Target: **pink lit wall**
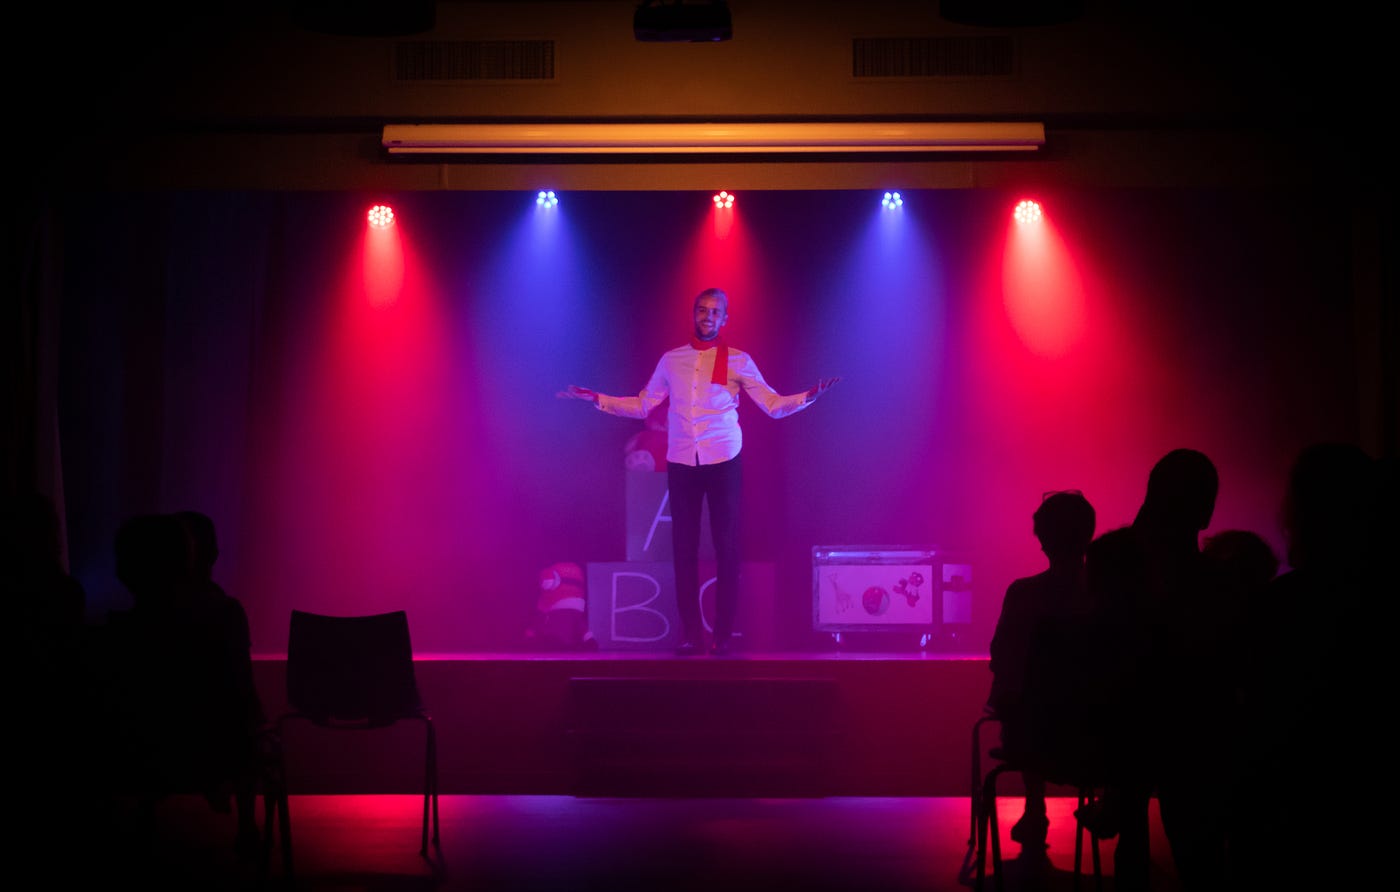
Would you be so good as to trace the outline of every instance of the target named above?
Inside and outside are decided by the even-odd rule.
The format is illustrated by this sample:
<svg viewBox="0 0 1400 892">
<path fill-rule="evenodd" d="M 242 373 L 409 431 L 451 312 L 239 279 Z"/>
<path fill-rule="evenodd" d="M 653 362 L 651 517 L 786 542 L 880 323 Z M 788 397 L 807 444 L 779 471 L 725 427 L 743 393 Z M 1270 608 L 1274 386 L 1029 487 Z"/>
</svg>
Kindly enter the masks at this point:
<svg viewBox="0 0 1400 892">
<path fill-rule="evenodd" d="M 843 381 L 810 410 L 776 422 L 744 404 L 746 557 L 775 565 L 775 613 L 785 646 L 811 645 L 811 547 L 822 544 L 932 544 L 966 554 L 975 566 L 974 622 L 964 644 L 984 648 L 1007 583 L 1043 567 L 1029 520 L 1044 491 L 1077 487 L 1096 505 L 1102 530 L 1131 521 L 1153 461 L 1175 446 L 1197 447 L 1217 461 L 1223 485 L 1212 529 L 1253 528 L 1281 548 L 1276 511 L 1287 466 L 1299 446 L 1317 439 L 1355 439 L 1361 426 L 1346 228 L 1327 201 L 1228 193 L 1076 192 L 1042 195 L 1044 227 L 1031 239 L 1010 221 L 1017 194 L 980 191 L 906 193 L 902 211 L 883 212 L 877 193 L 746 192 L 718 219 L 706 192 L 568 193 L 547 213 L 526 194 L 225 194 L 74 198 L 65 209 L 61 432 L 73 565 L 99 614 L 125 602 L 111 569 L 111 539 L 120 520 L 136 511 L 198 509 L 215 518 L 223 551 L 215 573 L 248 607 L 256 652 L 282 651 L 291 608 L 350 613 L 408 608 L 417 650 L 426 654 L 508 649 L 519 643 L 534 604 L 536 571 L 550 562 L 625 559 L 623 443 L 642 426 L 554 396 L 570 382 L 621 395 L 643 385 L 661 352 L 688 337 L 691 298 L 713 284 L 731 292 L 730 342 L 751 352 L 771 385 L 790 393 L 837 374 Z M 387 234 L 367 230 L 364 210 L 387 197 L 399 217 Z"/>
</svg>

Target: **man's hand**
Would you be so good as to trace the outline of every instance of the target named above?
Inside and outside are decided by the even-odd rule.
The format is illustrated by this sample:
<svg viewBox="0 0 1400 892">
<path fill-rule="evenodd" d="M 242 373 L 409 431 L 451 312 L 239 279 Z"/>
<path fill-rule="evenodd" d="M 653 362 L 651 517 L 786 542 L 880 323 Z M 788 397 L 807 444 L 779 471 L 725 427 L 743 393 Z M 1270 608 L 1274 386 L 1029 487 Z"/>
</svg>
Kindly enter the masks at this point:
<svg viewBox="0 0 1400 892">
<path fill-rule="evenodd" d="M 840 377 L 833 377 L 831 378 L 821 379 L 818 383 L 808 390 L 806 396 L 808 403 L 815 401 L 819 396 L 840 381 Z"/>
<path fill-rule="evenodd" d="M 589 401 L 597 405 L 599 401 L 597 392 L 575 385 L 569 385 L 566 390 L 557 392 L 556 396 L 561 399 L 577 399 Z"/>
</svg>

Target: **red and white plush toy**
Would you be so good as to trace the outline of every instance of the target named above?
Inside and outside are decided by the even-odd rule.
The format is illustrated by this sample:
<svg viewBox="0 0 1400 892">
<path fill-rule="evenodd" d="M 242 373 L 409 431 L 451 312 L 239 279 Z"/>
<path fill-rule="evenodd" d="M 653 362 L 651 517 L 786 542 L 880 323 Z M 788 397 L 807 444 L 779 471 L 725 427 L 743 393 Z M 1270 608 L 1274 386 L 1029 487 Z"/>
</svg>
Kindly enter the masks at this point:
<svg viewBox="0 0 1400 892">
<path fill-rule="evenodd" d="M 624 465 L 628 470 L 647 471 L 665 471 L 667 458 L 667 420 L 668 400 L 663 400 L 661 404 L 653 408 L 644 421 L 644 428 L 633 435 L 624 445 Z"/>
<path fill-rule="evenodd" d="M 595 650 L 598 645 L 588 627 L 586 612 L 586 592 L 583 568 L 577 563 L 560 562 L 545 567 L 539 572 L 538 627 L 526 631 L 527 642 L 540 649 Z"/>
</svg>

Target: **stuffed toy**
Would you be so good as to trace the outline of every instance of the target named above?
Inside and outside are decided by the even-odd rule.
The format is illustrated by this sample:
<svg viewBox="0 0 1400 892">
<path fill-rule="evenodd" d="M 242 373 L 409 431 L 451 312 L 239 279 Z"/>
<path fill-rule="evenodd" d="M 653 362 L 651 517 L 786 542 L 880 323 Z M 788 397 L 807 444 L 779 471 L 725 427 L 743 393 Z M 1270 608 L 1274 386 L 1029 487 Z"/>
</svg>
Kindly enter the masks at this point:
<svg viewBox="0 0 1400 892">
<path fill-rule="evenodd" d="M 668 400 L 664 400 L 649 413 L 644 422 L 644 429 L 633 435 L 624 445 L 624 465 L 628 470 L 649 471 L 666 471 L 667 437 L 667 422 Z"/>
<path fill-rule="evenodd" d="M 542 650 L 597 650 L 598 644 L 588 627 L 586 615 L 586 594 L 583 568 L 578 563 L 560 562 L 549 565 L 540 571 L 538 580 L 539 592 L 537 603 L 538 619 L 537 625 L 526 632 L 527 644 Z"/>
</svg>

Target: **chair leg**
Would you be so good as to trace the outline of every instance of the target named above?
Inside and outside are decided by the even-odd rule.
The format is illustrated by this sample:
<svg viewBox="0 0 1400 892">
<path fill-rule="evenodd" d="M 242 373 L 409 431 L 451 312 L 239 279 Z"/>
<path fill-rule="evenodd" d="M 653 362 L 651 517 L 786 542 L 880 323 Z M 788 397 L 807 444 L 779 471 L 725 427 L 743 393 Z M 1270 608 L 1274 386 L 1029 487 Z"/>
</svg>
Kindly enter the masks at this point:
<svg viewBox="0 0 1400 892">
<path fill-rule="evenodd" d="M 264 779 L 264 833 L 263 848 L 259 868 L 264 878 L 269 873 L 274 839 L 281 847 L 282 869 L 284 877 L 290 878 L 293 873 L 292 845 L 287 790 L 280 776 Z"/>
<path fill-rule="evenodd" d="M 979 813 L 976 837 L 976 857 L 975 888 L 980 892 L 984 887 L 988 852 L 990 848 L 992 872 L 995 888 L 1000 892 L 1004 886 L 1004 874 L 998 826 L 996 784 L 1000 775 L 1011 768 L 1002 763 L 989 771 L 979 790 Z"/>
<path fill-rule="evenodd" d="M 427 722 L 425 729 L 424 784 L 423 807 L 420 848 L 420 856 L 427 857 L 428 849 L 431 792 L 432 788 L 432 755 L 433 747 L 432 740 L 433 734 L 431 722 Z"/>
<path fill-rule="evenodd" d="M 263 871 L 268 870 L 275 837 L 280 845 L 283 877 L 289 879 L 293 876 L 293 855 L 285 754 L 281 744 L 284 738 L 284 723 L 278 720 L 272 734 L 272 747 L 263 766 L 263 787 L 265 819 Z"/>
<path fill-rule="evenodd" d="M 1086 826 L 1076 818 L 1076 837 L 1074 879 L 1074 890 L 1079 890 L 1082 873 L 1082 859 L 1083 843 L 1085 835 L 1089 837 L 1096 892 L 1103 892 L 1104 886 L 1099 838 Z M 1079 788 L 1077 813 L 1096 799 L 1092 788 Z"/>
<path fill-rule="evenodd" d="M 1100 840 L 1096 837 L 1092 837 L 1091 844 L 1092 860 L 1095 878 L 1095 882 L 1096 892 L 1103 892 L 1104 888 L 1104 883 L 1100 853 Z"/>
<path fill-rule="evenodd" d="M 290 878 L 293 874 L 293 850 L 289 811 L 289 797 L 284 787 L 279 800 L 281 845 L 284 875 Z"/>
<path fill-rule="evenodd" d="M 975 889 L 980 892 L 984 889 L 986 867 L 988 826 L 987 810 L 982 806 L 981 801 L 985 794 L 982 786 L 978 786 L 974 798 L 978 803 L 975 809 L 977 815 L 975 837 Z"/>
<path fill-rule="evenodd" d="M 273 837 L 277 824 L 277 811 L 276 792 L 264 786 L 263 793 L 264 823 L 262 852 L 259 861 L 259 872 L 264 878 L 269 874 L 271 856 L 273 845 Z"/>
<path fill-rule="evenodd" d="M 1104 892 L 1104 883 L 1100 853 L 1100 842 L 1099 838 L 1091 833 L 1090 836 L 1091 843 L 1092 861 L 1095 879 L 1096 892 Z"/>
<path fill-rule="evenodd" d="M 1004 872 L 997 811 L 996 782 L 998 776 L 1006 766 L 999 766 L 989 773 L 986 794 L 981 806 L 986 812 L 986 822 L 992 856 L 991 860 L 993 873 L 994 887 L 998 892 L 1002 892 L 1004 885 Z"/>
<path fill-rule="evenodd" d="M 971 768 L 969 804 L 969 836 L 968 845 L 970 850 L 975 848 L 981 796 L 981 787 L 984 779 L 982 773 L 981 760 L 982 746 L 980 740 L 981 731 L 984 724 L 999 721 L 993 714 L 984 714 L 975 721 L 972 729 L 970 763 Z"/>
<path fill-rule="evenodd" d="M 971 767 L 970 804 L 969 847 L 974 847 L 976 843 L 979 813 L 980 787 L 982 780 L 980 765 L 980 729 L 983 719 L 979 718 L 974 724 L 971 737 L 971 754 L 970 763 Z"/>
<path fill-rule="evenodd" d="M 432 838 L 433 844 L 436 849 L 440 850 L 439 778 L 438 767 L 438 754 L 435 731 L 432 743 L 432 757 L 431 761 L 432 773 L 432 819 L 433 823 Z"/>
<path fill-rule="evenodd" d="M 1083 845 L 1086 829 L 1076 816 L 1075 829 L 1074 877 L 1074 891 L 1078 892 L 1082 868 Z M 1084 808 L 1089 799 L 1084 788 L 1080 788 L 1078 792 L 1076 812 Z"/>
<path fill-rule="evenodd" d="M 429 844 L 431 822 L 431 840 L 435 849 L 440 849 L 440 834 L 439 825 L 437 753 L 435 727 L 429 717 L 425 722 L 426 730 L 425 753 L 425 768 L 423 813 L 420 848 L 420 856 L 427 857 Z"/>
</svg>

